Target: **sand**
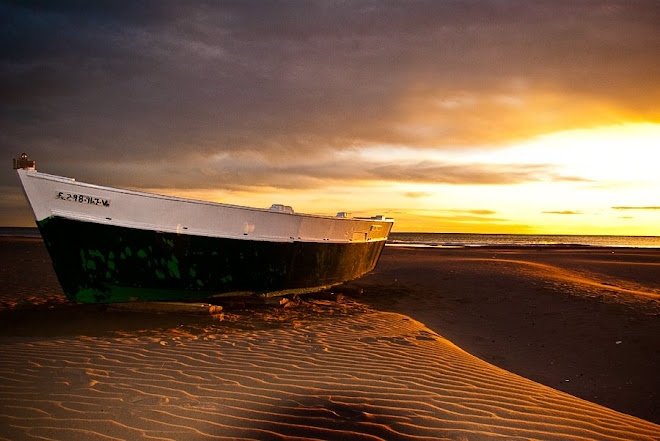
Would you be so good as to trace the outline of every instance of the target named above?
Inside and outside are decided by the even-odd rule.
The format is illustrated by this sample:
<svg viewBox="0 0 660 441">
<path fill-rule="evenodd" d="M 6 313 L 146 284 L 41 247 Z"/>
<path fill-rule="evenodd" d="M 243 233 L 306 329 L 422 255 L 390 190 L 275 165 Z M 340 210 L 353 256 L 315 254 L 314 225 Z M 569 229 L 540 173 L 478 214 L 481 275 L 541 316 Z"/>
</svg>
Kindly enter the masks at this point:
<svg viewBox="0 0 660 441">
<path fill-rule="evenodd" d="M 376 308 L 405 314 L 417 320 L 470 353 L 500 367 L 549 386 L 626 413 L 660 424 L 660 260 L 660 250 L 628 249 L 397 249 L 387 248 L 376 271 L 355 283 L 366 290 L 359 300 Z"/>
<path fill-rule="evenodd" d="M 0 240 L 2 267 L 0 292 L 0 439 L 101 440 L 122 439 L 251 439 L 464 440 L 659 440 L 660 425 L 574 396 L 520 375 L 521 367 L 535 365 L 523 356 L 546 357 L 544 349 L 519 349 L 531 340 L 549 342 L 570 327 L 562 317 L 575 307 L 573 299 L 592 304 L 597 320 L 614 319 L 618 310 L 636 314 L 633 322 L 618 323 L 627 330 L 606 345 L 625 350 L 637 326 L 657 331 L 657 282 L 648 271 L 638 278 L 628 275 L 630 263 L 609 264 L 593 253 L 585 253 L 564 271 L 565 257 L 548 253 L 531 256 L 507 254 L 487 264 L 483 250 L 408 250 L 387 248 L 377 271 L 352 284 L 352 295 L 319 297 L 284 305 L 226 305 L 223 315 L 163 314 L 110 310 L 94 305 L 74 305 L 64 301 L 40 241 Z M 517 317 L 535 319 L 544 312 L 526 312 L 527 307 L 546 306 L 553 294 L 559 297 L 547 323 L 522 321 L 520 332 L 499 345 L 488 342 L 512 332 Z M 580 348 L 587 356 L 599 340 L 580 328 L 573 341 L 555 344 L 565 353 Z M 635 344 L 651 344 L 648 354 L 637 348 L 657 372 L 657 335 Z M 634 261 L 643 268 L 658 265 L 658 254 L 644 253 Z M 513 366 L 506 370 L 494 365 L 490 354 L 500 355 Z M 657 393 L 657 380 L 646 377 L 648 393 Z M 595 368 L 604 357 L 581 363 L 585 369 Z M 483 314 L 485 324 L 459 330 L 465 323 L 478 324 Z M 472 343 L 471 352 L 481 350 L 479 358 L 463 350 Z M 557 331 L 547 327 L 553 320 L 562 324 Z M 569 275 L 571 282 L 563 281 L 556 273 Z M 510 317 L 504 324 L 497 319 L 501 314 Z M 533 281 L 539 290 L 528 292 Z M 458 346 L 457 335 L 466 335 Z"/>
</svg>

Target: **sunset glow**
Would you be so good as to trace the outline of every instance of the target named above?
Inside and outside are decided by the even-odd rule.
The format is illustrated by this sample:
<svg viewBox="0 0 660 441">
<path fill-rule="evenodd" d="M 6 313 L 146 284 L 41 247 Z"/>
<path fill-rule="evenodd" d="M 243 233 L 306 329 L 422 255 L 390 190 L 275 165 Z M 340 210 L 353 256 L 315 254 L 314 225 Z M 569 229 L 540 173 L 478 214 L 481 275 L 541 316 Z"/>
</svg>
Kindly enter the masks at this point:
<svg viewBox="0 0 660 441">
<path fill-rule="evenodd" d="M 657 161 L 660 138 L 657 2 L 528 3 L 483 1 L 477 9 L 458 3 L 380 3 L 281 5 L 275 9 L 259 3 L 205 5 L 197 2 L 147 11 L 137 5 L 121 13 L 91 4 L 80 10 L 55 5 L 42 9 L 10 4 L 2 8 L 12 18 L 2 72 L 4 85 L 2 147 L 6 160 L 27 150 L 41 171 L 75 177 L 82 181 L 240 205 L 268 207 L 273 203 L 292 205 L 297 212 L 332 215 L 343 210 L 360 216 L 381 214 L 396 218 L 395 231 L 580 234 L 660 235 L 660 176 Z M 0 184 L 6 197 L 2 202 L 2 225 L 33 225 L 32 219 L 14 179 L 7 173 Z M 60 42 L 48 38 L 53 32 L 63 36 Z"/>
<path fill-rule="evenodd" d="M 337 155 L 340 162 L 361 164 L 368 160 L 372 169 L 395 170 L 401 166 L 422 170 L 417 177 L 406 177 L 407 182 L 402 182 L 395 177 L 366 175 L 361 179 L 331 181 L 315 188 L 297 189 L 260 188 L 256 191 L 149 189 L 179 196 L 230 203 L 267 207 L 272 203 L 289 203 L 298 211 L 316 214 L 335 214 L 331 210 L 351 212 L 355 215 L 384 214 L 395 218 L 397 231 L 439 231 L 443 232 L 655 235 L 660 221 L 660 208 L 652 205 L 660 191 L 660 175 L 653 160 L 660 138 L 660 124 L 632 123 L 590 129 L 565 131 L 534 137 L 528 141 L 504 147 L 449 151 L 393 146 L 380 146 L 343 152 Z M 482 178 L 484 183 L 453 182 L 441 173 L 459 169 L 468 173 L 479 168 L 493 173 Z M 424 170 L 438 171 L 438 183 Z"/>
</svg>

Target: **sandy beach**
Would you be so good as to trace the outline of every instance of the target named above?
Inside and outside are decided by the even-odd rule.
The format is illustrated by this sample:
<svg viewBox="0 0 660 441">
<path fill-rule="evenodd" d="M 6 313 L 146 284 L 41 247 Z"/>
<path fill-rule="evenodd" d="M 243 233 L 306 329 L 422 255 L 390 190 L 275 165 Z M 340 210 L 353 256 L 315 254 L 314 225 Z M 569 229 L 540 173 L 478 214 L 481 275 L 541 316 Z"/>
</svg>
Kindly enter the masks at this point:
<svg viewBox="0 0 660 441">
<path fill-rule="evenodd" d="M 573 248 L 502 249 L 492 248 L 442 249 L 394 249 L 388 246 L 376 271 L 357 282 L 365 291 L 359 300 L 380 310 L 392 311 L 408 315 L 479 358 L 525 377 L 590 401 L 655 422 L 660 423 L 660 250 L 651 249 Z"/>
<path fill-rule="evenodd" d="M 285 304 L 227 303 L 221 315 L 136 312 L 91 305 L 74 305 L 64 299 L 40 239 L 1 239 L 0 249 L 0 439 L 101 440 L 131 439 L 186 440 L 218 439 L 501 440 L 659 440 L 660 298 L 660 254 L 657 250 L 603 249 L 412 249 L 387 247 L 375 271 L 335 292 Z"/>
</svg>

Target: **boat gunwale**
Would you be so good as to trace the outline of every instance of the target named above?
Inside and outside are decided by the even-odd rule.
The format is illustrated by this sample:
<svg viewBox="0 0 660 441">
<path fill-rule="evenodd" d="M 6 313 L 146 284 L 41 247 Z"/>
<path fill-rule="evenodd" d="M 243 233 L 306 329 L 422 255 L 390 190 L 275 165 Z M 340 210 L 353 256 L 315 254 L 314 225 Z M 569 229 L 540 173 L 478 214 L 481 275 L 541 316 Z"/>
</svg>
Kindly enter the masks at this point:
<svg viewBox="0 0 660 441">
<path fill-rule="evenodd" d="M 161 226 L 133 222 L 121 221 L 94 216 L 80 214 L 75 212 L 60 210 L 52 210 L 50 218 L 61 218 L 76 221 L 96 224 L 113 226 L 146 231 L 151 231 L 161 233 L 174 233 L 180 235 L 239 240 L 259 242 L 284 243 L 295 243 L 293 242 L 310 243 L 346 244 L 357 243 L 370 243 L 374 242 L 387 241 L 387 237 L 357 241 L 353 240 L 319 239 L 297 238 L 278 236 L 257 236 L 235 235 L 219 235 L 203 230 L 197 230 L 188 228 L 184 230 L 180 230 L 176 228 L 165 228 Z"/>
</svg>

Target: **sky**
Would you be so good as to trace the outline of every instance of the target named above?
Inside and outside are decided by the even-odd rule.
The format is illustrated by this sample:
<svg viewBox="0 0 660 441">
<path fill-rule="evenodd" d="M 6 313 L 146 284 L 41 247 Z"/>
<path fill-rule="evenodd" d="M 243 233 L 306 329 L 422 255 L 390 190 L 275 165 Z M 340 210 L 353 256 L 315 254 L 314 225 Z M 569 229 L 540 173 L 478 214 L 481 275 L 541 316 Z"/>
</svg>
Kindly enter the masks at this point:
<svg viewBox="0 0 660 441">
<path fill-rule="evenodd" d="M 37 161 L 37 170 L 99 184 L 264 208 L 276 202 L 292 206 L 297 212 L 332 215 L 343 210 L 357 216 L 385 215 L 395 219 L 394 231 L 489 233 L 660 235 L 660 2 L 655 0 L 437 1 L 58 1 L 0 1 L 0 149 L 7 165 L 0 177 L 0 226 L 30 226 L 35 224 L 8 160 L 25 152 Z"/>
</svg>

